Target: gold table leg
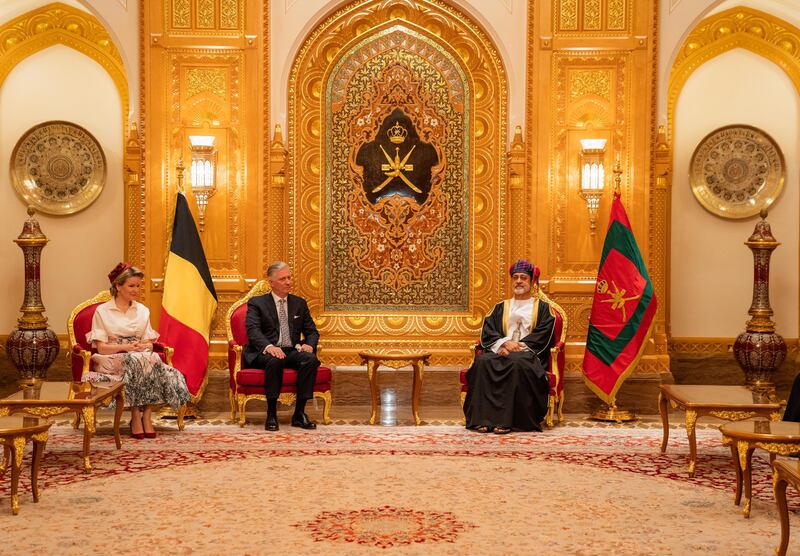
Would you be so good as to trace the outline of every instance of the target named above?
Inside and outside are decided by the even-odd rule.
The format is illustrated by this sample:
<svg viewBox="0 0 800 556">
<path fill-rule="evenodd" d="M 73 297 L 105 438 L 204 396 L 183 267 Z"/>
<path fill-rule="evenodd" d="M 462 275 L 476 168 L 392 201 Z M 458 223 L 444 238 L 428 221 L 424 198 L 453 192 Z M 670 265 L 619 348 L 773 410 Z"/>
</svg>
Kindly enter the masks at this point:
<svg viewBox="0 0 800 556">
<path fill-rule="evenodd" d="M 82 453 L 83 457 L 84 472 L 89 473 L 92 469 L 89 456 L 90 450 L 90 441 L 96 430 L 95 411 L 94 406 L 88 406 L 82 409 L 84 424 L 83 451 Z"/>
<path fill-rule="evenodd" d="M 421 425 L 421 420 L 419 416 L 419 404 L 423 382 L 424 368 L 424 362 L 418 361 L 412 365 L 414 371 L 412 389 L 412 411 L 416 426 Z"/>
<path fill-rule="evenodd" d="M 4 445 L 4 450 L 3 459 L 0 463 L 0 475 L 3 475 L 8 467 L 10 461 L 11 453 L 11 449 L 8 445 Z"/>
<path fill-rule="evenodd" d="M 663 435 L 661 447 L 661 452 L 665 454 L 669 437 L 669 417 L 668 400 L 666 396 L 664 396 L 663 392 L 659 392 L 658 402 L 660 415 L 661 416 L 663 431 Z"/>
<path fill-rule="evenodd" d="M 734 499 L 734 504 L 738 506 L 741 502 L 743 477 L 742 476 L 742 471 L 739 459 L 737 444 L 735 441 L 731 441 L 730 446 L 736 478 L 736 487 Z"/>
<path fill-rule="evenodd" d="M 121 389 L 115 396 L 115 401 L 114 430 L 115 442 L 117 449 L 121 449 L 122 443 L 120 433 L 120 424 L 121 418 L 124 408 L 124 389 Z"/>
<path fill-rule="evenodd" d="M 775 550 L 776 556 L 785 556 L 787 551 L 790 531 L 789 519 L 786 495 L 787 481 L 779 475 L 773 483 L 774 498 L 775 498 L 780 519 L 781 529 L 780 545 Z"/>
<path fill-rule="evenodd" d="M 17 515 L 20 510 L 18 492 L 18 486 L 26 439 L 24 435 L 13 436 L 11 448 L 11 507 L 12 515 Z"/>
<path fill-rule="evenodd" d="M 749 518 L 751 509 L 752 487 L 752 455 L 754 448 L 750 446 L 748 442 L 744 441 L 738 441 L 737 445 L 739 460 L 739 464 L 743 470 L 745 493 L 745 501 L 742 513 L 745 518 Z"/>
<path fill-rule="evenodd" d="M 689 476 L 694 478 L 696 466 L 696 430 L 695 432 L 697 417 L 697 413 L 693 410 L 687 409 L 685 415 L 685 420 L 690 452 L 689 470 Z"/>
<path fill-rule="evenodd" d="M 46 445 L 46 440 L 38 440 L 34 438 L 33 441 L 33 456 L 31 481 L 33 500 L 36 504 L 40 501 L 40 496 L 38 486 L 38 477 L 41 465 L 42 458 Z"/>
<path fill-rule="evenodd" d="M 367 365 L 368 378 L 370 387 L 372 404 L 371 413 L 369 424 L 374 425 L 376 421 L 379 398 L 378 394 L 377 371 L 380 362 L 373 360 L 368 360 Z"/>
</svg>

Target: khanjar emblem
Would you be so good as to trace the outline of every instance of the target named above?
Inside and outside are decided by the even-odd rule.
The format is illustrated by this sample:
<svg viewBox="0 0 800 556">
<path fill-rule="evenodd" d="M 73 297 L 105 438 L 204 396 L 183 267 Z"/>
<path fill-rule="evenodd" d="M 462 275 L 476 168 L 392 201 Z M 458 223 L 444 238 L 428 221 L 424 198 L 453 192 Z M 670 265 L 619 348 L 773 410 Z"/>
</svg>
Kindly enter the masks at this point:
<svg viewBox="0 0 800 556">
<path fill-rule="evenodd" d="M 374 140 L 360 147 L 355 163 L 363 168 L 364 189 L 368 200 L 373 205 L 381 199 L 395 194 L 413 198 L 419 205 L 425 202 L 430 191 L 432 168 L 439 162 L 436 150 L 433 146 L 421 141 L 410 119 L 400 109 L 396 109 L 384 121 Z"/>
<path fill-rule="evenodd" d="M 442 146 L 445 136 L 445 119 L 426 103 L 408 68 L 401 64 L 387 66 L 378 84 L 377 94 L 367 101 L 351 124 L 351 136 L 358 138 L 352 144 L 349 162 L 353 190 L 348 196 L 349 220 L 359 233 L 361 240 L 349 250 L 350 257 L 370 278 L 396 290 L 423 279 L 435 269 L 443 254 L 442 248 L 429 245 L 431 237 L 447 220 L 447 199 L 441 189 L 446 164 Z"/>
</svg>

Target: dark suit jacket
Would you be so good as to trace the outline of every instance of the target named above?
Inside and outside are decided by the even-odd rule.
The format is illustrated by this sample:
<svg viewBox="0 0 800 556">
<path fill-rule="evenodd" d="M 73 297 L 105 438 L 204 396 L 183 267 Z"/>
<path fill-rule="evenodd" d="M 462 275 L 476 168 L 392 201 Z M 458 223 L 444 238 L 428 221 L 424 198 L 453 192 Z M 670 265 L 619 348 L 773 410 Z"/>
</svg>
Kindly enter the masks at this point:
<svg viewBox="0 0 800 556">
<path fill-rule="evenodd" d="M 264 295 L 254 297 L 249 300 L 245 322 L 248 338 L 248 343 L 244 350 L 244 362 L 247 367 L 252 367 L 258 357 L 269 344 L 277 345 L 280 337 L 280 327 L 276 304 L 271 292 Z M 289 294 L 287 298 L 287 314 L 291 336 L 292 346 L 302 343 L 310 345 L 316 352 L 319 335 L 307 304 L 303 298 Z"/>
</svg>

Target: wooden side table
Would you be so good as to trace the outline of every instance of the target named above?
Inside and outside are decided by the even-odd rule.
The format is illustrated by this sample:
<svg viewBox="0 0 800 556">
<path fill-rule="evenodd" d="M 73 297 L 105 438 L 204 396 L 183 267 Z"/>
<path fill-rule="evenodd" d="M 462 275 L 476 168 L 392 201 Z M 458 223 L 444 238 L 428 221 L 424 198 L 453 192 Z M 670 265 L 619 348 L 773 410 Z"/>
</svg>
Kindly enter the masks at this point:
<svg viewBox="0 0 800 556">
<path fill-rule="evenodd" d="M 765 417 L 777 422 L 781 417 L 782 403 L 763 394 L 754 392 L 742 386 L 686 385 L 661 384 L 658 403 L 663 426 L 662 453 L 666 452 L 669 435 L 669 406 L 685 410 L 685 423 L 689 443 L 690 455 L 688 471 L 690 477 L 694 477 L 696 466 L 696 438 L 695 431 L 697 419 L 703 416 L 711 416 L 730 421 L 735 421 L 756 417 Z"/>
<path fill-rule="evenodd" d="M 376 421 L 379 399 L 377 372 L 379 366 L 384 365 L 396 369 L 406 366 L 412 366 L 414 371 L 412 389 L 412 411 L 416 426 L 420 425 L 421 421 L 418 410 L 419 402 L 423 381 L 424 365 L 428 363 L 431 353 L 422 351 L 404 350 L 388 350 L 386 351 L 369 351 L 359 352 L 362 363 L 366 365 L 370 386 L 372 402 L 372 407 L 370 419 L 370 424 L 374 425 Z"/>
<path fill-rule="evenodd" d="M 11 513 L 16 516 L 19 512 L 18 484 L 25 446 L 29 441 L 33 441 L 33 451 L 31 481 L 33 499 L 36 504 L 39 500 L 38 475 L 42 457 L 48 437 L 50 427 L 52 423 L 48 420 L 35 417 L 21 416 L 0 417 L 0 443 L 4 448 L 4 454 L 0 474 L 4 474 L 10 462 L 11 470 Z"/>
<path fill-rule="evenodd" d="M 742 512 L 745 518 L 750 517 L 752 488 L 752 453 L 758 447 L 770 453 L 770 460 L 774 461 L 775 455 L 787 455 L 800 453 L 800 423 L 781 421 L 773 422 L 761 419 L 749 419 L 742 421 L 724 424 L 720 429 L 723 444 L 730 446 L 737 480 L 734 503 L 739 506 L 742 493 L 742 484 L 744 480 L 745 494 L 745 502 Z"/>
<path fill-rule="evenodd" d="M 775 551 L 778 556 L 785 556 L 787 550 L 790 530 L 789 529 L 789 519 L 787 502 L 786 497 L 786 490 L 787 484 L 792 484 L 794 488 L 800 491 L 800 471 L 799 462 L 773 461 L 773 489 L 781 524 L 781 534 L 780 543 Z"/>
<path fill-rule="evenodd" d="M 83 457 L 83 466 L 86 473 L 92 471 L 89 457 L 91 437 L 96 433 L 96 409 L 109 406 L 112 400 L 115 400 L 114 432 L 116 447 L 120 449 L 122 444 L 119 429 L 120 420 L 124 405 L 124 385 L 123 381 L 98 384 L 83 382 L 52 382 L 45 381 L 25 387 L 8 397 L 0 399 L 0 416 L 18 413 L 26 413 L 40 417 L 50 417 L 64 413 L 73 412 L 84 420 Z M 78 423 L 76 418 L 76 429 Z"/>
</svg>

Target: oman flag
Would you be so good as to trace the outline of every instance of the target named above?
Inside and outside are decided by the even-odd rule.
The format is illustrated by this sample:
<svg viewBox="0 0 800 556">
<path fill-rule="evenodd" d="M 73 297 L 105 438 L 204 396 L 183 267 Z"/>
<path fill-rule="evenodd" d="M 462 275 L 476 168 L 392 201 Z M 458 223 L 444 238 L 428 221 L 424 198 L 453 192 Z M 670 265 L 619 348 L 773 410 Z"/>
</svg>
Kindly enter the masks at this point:
<svg viewBox="0 0 800 556">
<path fill-rule="evenodd" d="M 185 196 L 181 191 L 177 196 L 170 248 L 166 264 L 161 313 L 159 325 L 160 341 L 176 349 L 171 364 L 185 376 L 187 386 L 196 403 L 206 383 L 209 348 L 209 336 L 212 319 L 217 306 L 217 296 L 199 235 Z"/>
<path fill-rule="evenodd" d="M 600 262 L 593 302 L 583 363 L 584 382 L 601 399 L 609 405 L 614 403 L 617 391 L 638 362 L 651 331 L 657 304 L 652 284 L 634 236 L 619 194 L 615 193 L 612 205 L 609 225 Z"/>
</svg>

